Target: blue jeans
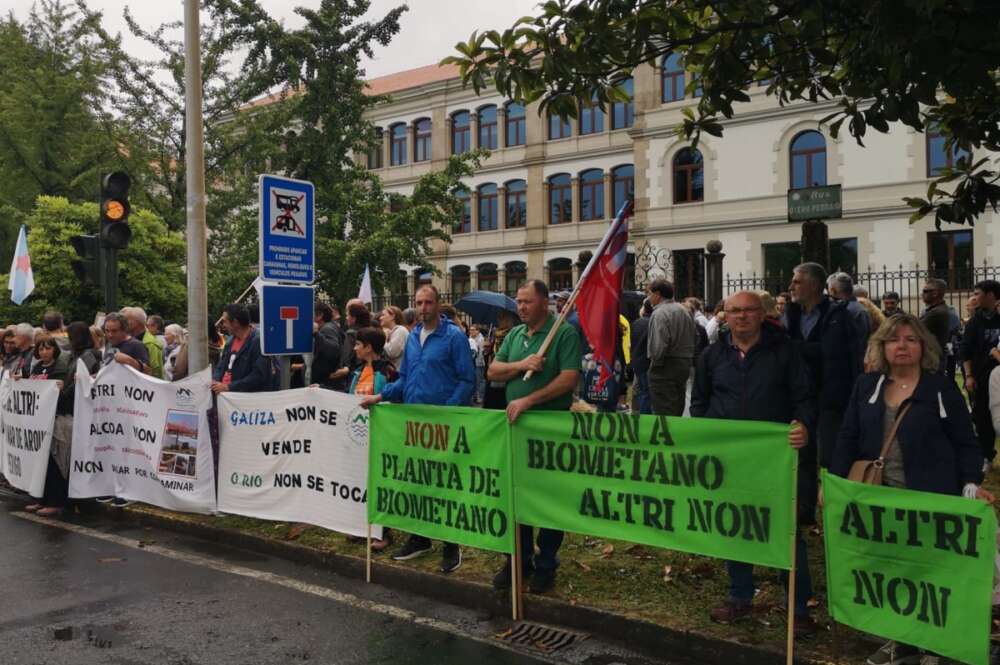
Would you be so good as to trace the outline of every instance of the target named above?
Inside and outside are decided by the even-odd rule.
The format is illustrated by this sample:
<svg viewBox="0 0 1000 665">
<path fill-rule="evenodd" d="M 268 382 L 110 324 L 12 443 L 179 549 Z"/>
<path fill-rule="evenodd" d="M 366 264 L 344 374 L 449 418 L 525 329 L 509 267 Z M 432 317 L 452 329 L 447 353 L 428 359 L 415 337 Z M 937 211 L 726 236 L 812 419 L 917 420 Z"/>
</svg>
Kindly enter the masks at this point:
<svg viewBox="0 0 1000 665">
<path fill-rule="evenodd" d="M 519 525 L 521 540 L 521 553 L 522 569 L 526 572 L 540 572 L 554 575 L 559 564 L 558 551 L 564 538 L 564 532 L 550 529 L 542 528 L 538 529 L 538 554 L 534 552 L 533 527 L 525 525 Z M 508 554 L 508 562 L 510 558 Z"/>
<path fill-rule="evenodd" d="M 755 588 L 753 577 L 753 568 L 751 564 L 741 562 L 727 561 L 726 565 L 730 580 L 730 587 L 729 598 L 732 603 L 748 607 L 752 602 Z M 813 595 L 805 542 L 801 537 L 797 537 L 796 544 L 796 577 L 795 616 L 805 616 L 809 614 L 807 602 Z M 781 571 L 781 578 L 783 584 L 787 590 L 788 576 L 788 571 Z"/>
<path fill-rule="evenodd" d="M 638 409 L 639 414 L 652 414 L 652 404 L 650 394 L 648 379 L 648 374 L 645 372 L 636 371 L 634 375 L 633 392 L 633 409 Z"/>
<path fill-rule="evenodd" d="M 485 395 L 485 367 L 477 365 L 475 368 L 475 394 L 474 396 L 476 401 L 481 403 L 484 399 Z"/>
</svg>

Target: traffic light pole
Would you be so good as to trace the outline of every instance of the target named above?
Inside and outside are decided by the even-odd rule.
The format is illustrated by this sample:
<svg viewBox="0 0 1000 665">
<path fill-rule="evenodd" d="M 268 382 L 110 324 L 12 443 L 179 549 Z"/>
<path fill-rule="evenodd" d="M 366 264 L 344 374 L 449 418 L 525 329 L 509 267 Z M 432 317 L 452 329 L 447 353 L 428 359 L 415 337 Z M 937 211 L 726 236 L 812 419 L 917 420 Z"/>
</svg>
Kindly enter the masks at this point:
<svg viewBox="0 0 1000 665">
<path fill-rule="evenodd" d="M 104 247 L 101 251 L 103 258 L 100 269 L 104 271 L 102 285 L 104 293 L 105 310 L 107 313 L 118 311 L 118 272 L 117 249 L 110 247 Z"/>
<path fill-rule="evenodd" d="M 201 73 L 199 0 L 184 0 L 185 87 L 185 155 L 187 219 L 186 230 L 187 251 L 188 323 L 189 338 L 188 353 L 189 373 L 193 374 L 208 366 L 207 244 L 202 107 L 202 77 Z"/>
</svg>

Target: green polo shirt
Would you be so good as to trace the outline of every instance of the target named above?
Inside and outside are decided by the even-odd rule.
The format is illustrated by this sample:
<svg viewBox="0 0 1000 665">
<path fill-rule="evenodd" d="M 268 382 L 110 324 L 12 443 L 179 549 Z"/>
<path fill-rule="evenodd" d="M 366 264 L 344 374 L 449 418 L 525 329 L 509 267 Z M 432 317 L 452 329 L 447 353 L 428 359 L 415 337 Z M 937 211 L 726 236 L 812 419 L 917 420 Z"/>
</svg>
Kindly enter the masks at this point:
<svg viewBox="0 0 1000 665">
<path fill-rule="evenodd" d="M 573 327 L 564 321 L 558 329 L 546 355 L 543 370 L 535 374 L 527 381 L 523 380 L 523 375 L 514 378 L 506 383 L 506 396 L 508 402 L 524 397 L 552 382 L 559 373 L 565 370 L 579 371 L 581 367 L 581 351 L 579 335 Z M 512 329 L 505 337 L 500 349 L 496 355 L 496 360 L 503 362 L 517 362 L 532 354 L 538 353 L 543 342 L 555 322 L 555 316 L 550 314 L 542 328 L 532 334 L 524 323 Z M 572 404 L 573 390 L 533 408 L 544 410 L 568 410 Z"/>
</svg>

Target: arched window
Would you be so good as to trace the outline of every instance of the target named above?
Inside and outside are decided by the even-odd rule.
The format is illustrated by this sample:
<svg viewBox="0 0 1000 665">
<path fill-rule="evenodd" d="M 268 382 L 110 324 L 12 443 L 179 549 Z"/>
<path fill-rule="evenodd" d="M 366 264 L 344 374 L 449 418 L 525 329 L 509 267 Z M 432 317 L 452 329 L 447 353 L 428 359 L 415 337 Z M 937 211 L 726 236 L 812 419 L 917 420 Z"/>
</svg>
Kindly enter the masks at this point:
<svg viewBox="0 0 1000 665">
<path fill-rule="evenodd" d="M 391 139 L 390 163 L 392 166 L 405 165 L 407 162 L 407 129 L 405 123 L 398 123 L 390 126 L 390 141 Z"/>
<path fill-rule="evenodd" d="M 454 266 L 451 270 L 452 284 L 451 288 L 453 299 L 457 300 L 460 297 L 468 293 L 471 289 L 471 279 L 469 266 L 461 265 L 459 266 Z"/>
<path fill-rule="evenodd" d="M 414 162 L 419 162 L 431 160 L 432 140 L 432 124 L 430 119 L 425 118 L 414 121 Z"/>
<path fill-rule="evenodd" d="M 486 263 L 477 265 L 478 279 L 478 286 L 479 290 L 498 292 L 498 274 L 497 265 L 493 263 Z"/>
<path fill-rule="evenodd" d="M 624 204 L 626 200 L 634 196 L 634 169 L 633 165 L 622 165 L 612 169 L 612 187 L 613 199 L 612 203 L 613 211 L 612 215 L 617 215 Z"/>
<path fill-rule="evenodd" d="M 505 107 L 506 125 L 506 132 L 505 145 L 508 147 L 523 145 L 526 143 L 526 112 L 523 104 L 515 102 L 508 102 Z"/>
<path fill-rule="evenodd" d="M 704 183 L 703 160 L 701 153 L 697 149 L 685 148 L 678 152 L 673 161 L 674 197 L 674 203 L 683 203 L 703 201 L 704 197 Z"/>
<path fill-rule="evenodd" d="M 498 144 L 497 109 L 496 105 L 488 105 L 479 109 L 478 114 L 478 134 L 479 148 L 495 150 Z"/>
<path fill-rule="evenodd" d="M 467 233 L 471 231 L 471 197 L 468 191 L 457 191 L 454 196 L 461 202 L 462 206 L 459 219 L 456 221 L 454 233 Z"/>
<path fill-rule="evenodd" d="M 599 169 L 591 169 L 580 173 L 579 178 L 580 219 L 583 221 L 604 219 L 605 215 L 604 179 L 603 171 Z"/>
<path fill-rule="evenodd" d="M 634 121 L 634 80 L 630 77 L 617 86 L 629 96 L 629 102 L 616 102 L 612 105 L 611 114 L 611 126 L 612 130 L 622 129 L 633 126 Z"/>
<path fill-rule="evenodd" d="M 478 231 L 485 231 L 496 230 L 498 227 L 498 190 L 496 184 L 492 183 L 487 183 L 477 187 L 478 197 Z"/>
<path fill-rule="evenodd" d="M 792 189 L 816 186 L 827 185 L 826 152 L 826 143 L 825 138 L 819 131 L 809 130 L 797 134 L 791 142 L 790 159 L 790 181 Z"/>
<path fill-rule="evenodd" d="M 970 157 L 968 150 L 953 145 L 951 151 L 947 147 L 947 136 L 941 132 L 937 126 L 926 128 L 926 149 L 927 177 L 937 177 L 944 174 L 949 169 L 954 168 L 960 158 L 965 158 L 967 161 Z"/>
<path fill-rule="evenodd" d="M 506 228 L 519 228 L 526 226 L 526 215 L 527 205 L 526 184 L 526 180 L 513 180 L 505 183 L 505 196 Z"/>
<path fill-rule="evenodd" d="M 549 201 L 550 213 L 549 224 L 555 224 L 566 223 L 572 221 L 572 186 L 569 174 L 558 174 L 550 177 L 548 181 L 549 187 Z"/>
<path fill-rule="evenodd" d="M 511 297 L 515 297 L 518 289 L 527 280 L 527 275 L 526 264 L 521 261 L 515 261 L 505 264 L 506 278 L 505 293 Z"/>
<path fill-rule="evenodd" d="M 579 111 L 579 135 L 586 135 L 603 132 L 605 112 L 598 106 L 596 100 L 586 104 L 581 103 Z"/>
<path fill-rule="evenodd" d="M 661 99 L 663 103 L 676 101 L 684 99 L 685 87 L 685 72 L 681 56 L 675 53 L 670 53 L 663 58 L 661 65 L 661 80 L 662 92 Z"/>
<path fill-rule="evenodd" d="M 452 154 L 457 155 L 463 154 L 472 148 L 471 141 L 470 115 L 468 111 L 458 111 L 451 116 L 451 140 Z"/>
<path fill-rule="evenodd" d="M 548 134 L 550 140 L 566 138 L 572 136 L 572 129 L 569 120 L 550 114 L 548 118 L 549 120 L 549 130 Z"/>
<path fill-rule="evenodd" d="M 571 290 L 573 285 L 572 274 L 572 261 L 567 258 L 557 258 L 549 261 L 549 287 L 551 291 Z"/>
<path fill-rule="evenodd" d="M 367 157 L 367 167 L 373 170 L 383 168 L 383 142 L 384 140 L 382 127 L 375 127 L 375 141 L 368 150 Z"/>
</svg>

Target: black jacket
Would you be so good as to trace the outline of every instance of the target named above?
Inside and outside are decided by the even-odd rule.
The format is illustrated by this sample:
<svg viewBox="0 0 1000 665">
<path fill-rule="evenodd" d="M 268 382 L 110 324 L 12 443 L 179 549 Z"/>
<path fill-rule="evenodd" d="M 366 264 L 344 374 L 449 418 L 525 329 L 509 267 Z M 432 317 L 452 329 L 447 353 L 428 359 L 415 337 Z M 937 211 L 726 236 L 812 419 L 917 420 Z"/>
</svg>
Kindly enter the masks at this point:
<svg viewBox="0 0 1000 665">
<path fill-rule="evenodd" d="M 648 316 L 642 316 L 632 322 L 630 328 L 630 358 L 634 372 L 641 374 L 648 373 L 650 362 L 648 355 L 648 333 L 650 320 Z"/>
<path fill-rule="evenodd" d="M 953 379 L 942 374 L 924 372 L 910 399 L 912 406 L 900 422 L 896 436 L 902 452 L 905 480 L 908 489 L 946 494 L 958 495 L 966 483 L 982 483 L 983 452 L 975 436 L 968 409 Z M 846 477 L 854 461 L 875 460 L 880 454 L 884 439 L 883 421 L 885 410 L 883 390 L 886 377 L 879 373 L 868 373 L 859 377 L 855 384 L 840 432 L 830 469 L 832 473 Z"/>
<path fill-rule="evenodd" d="M 276 369 L 270 358 L 262 354 L 258 330 L 253 329 L 235 355 L 231 370 L 229 366 L 234 337 L 227 341 L 219 360 L 213 371 L 213 380 L 221 381 L 228 368 L 231 372 L 231 381 L 228 389 L 235 392 L 264 392 L 278 389 L 279 379 Z"/>
<path fill-rule="evenodd" d="M 342 343 L 340 330 L 336 323 L 330 321 L 323 324 L 314 335 L 314 354 L 311 372 L 311 381 L 325 388 L 332 388 L 334 383 L 329 379 L 329 375 L 341 367 L 341 355 Z"/>
<path fill-rule="evenodd" d="M 836 301 L 825 295 L 823 301 L 817 305 L 821 317 L 807 336 L 803 336 L 801 327 L 802 307 L 796 303 L 788 303 L 783 318 L 785 328 L 792 341 L 802 341 L 802 355 L 810 372 L 820 409 L 842 411 L 847 405 L 849 396 L 856 379 L 862 372 L 865 349 L 865 338 L 857 328 L 845 301 Z"/>
<path fill-rule="evenodd" d="M 698 417 L 767 421 L 787 423 L 797 419 L 810 431 L 816 422 L 814 393 L 800 350 L 801 345 L 792 341 L 780 330 L 766 324 L 762 329 L 760 340 L 741 361 L 728 333 L 721 335 L 719 340 L 708 347 L 697 359 L 690 408 L 691 416 Z"/>
<path fill-rule="evenodd" d="M 992 348 L 996 348 L 1000 337 L 1000 314 L 978 310 L 966 325 L 962 342 L 962 360 L 971 362 L 973 376 L 983 387 L 983 391 L 977 391 L 977 394 L 985 394 L 990 373 L 997 364 L 989 353 Z"/>
</svg>

